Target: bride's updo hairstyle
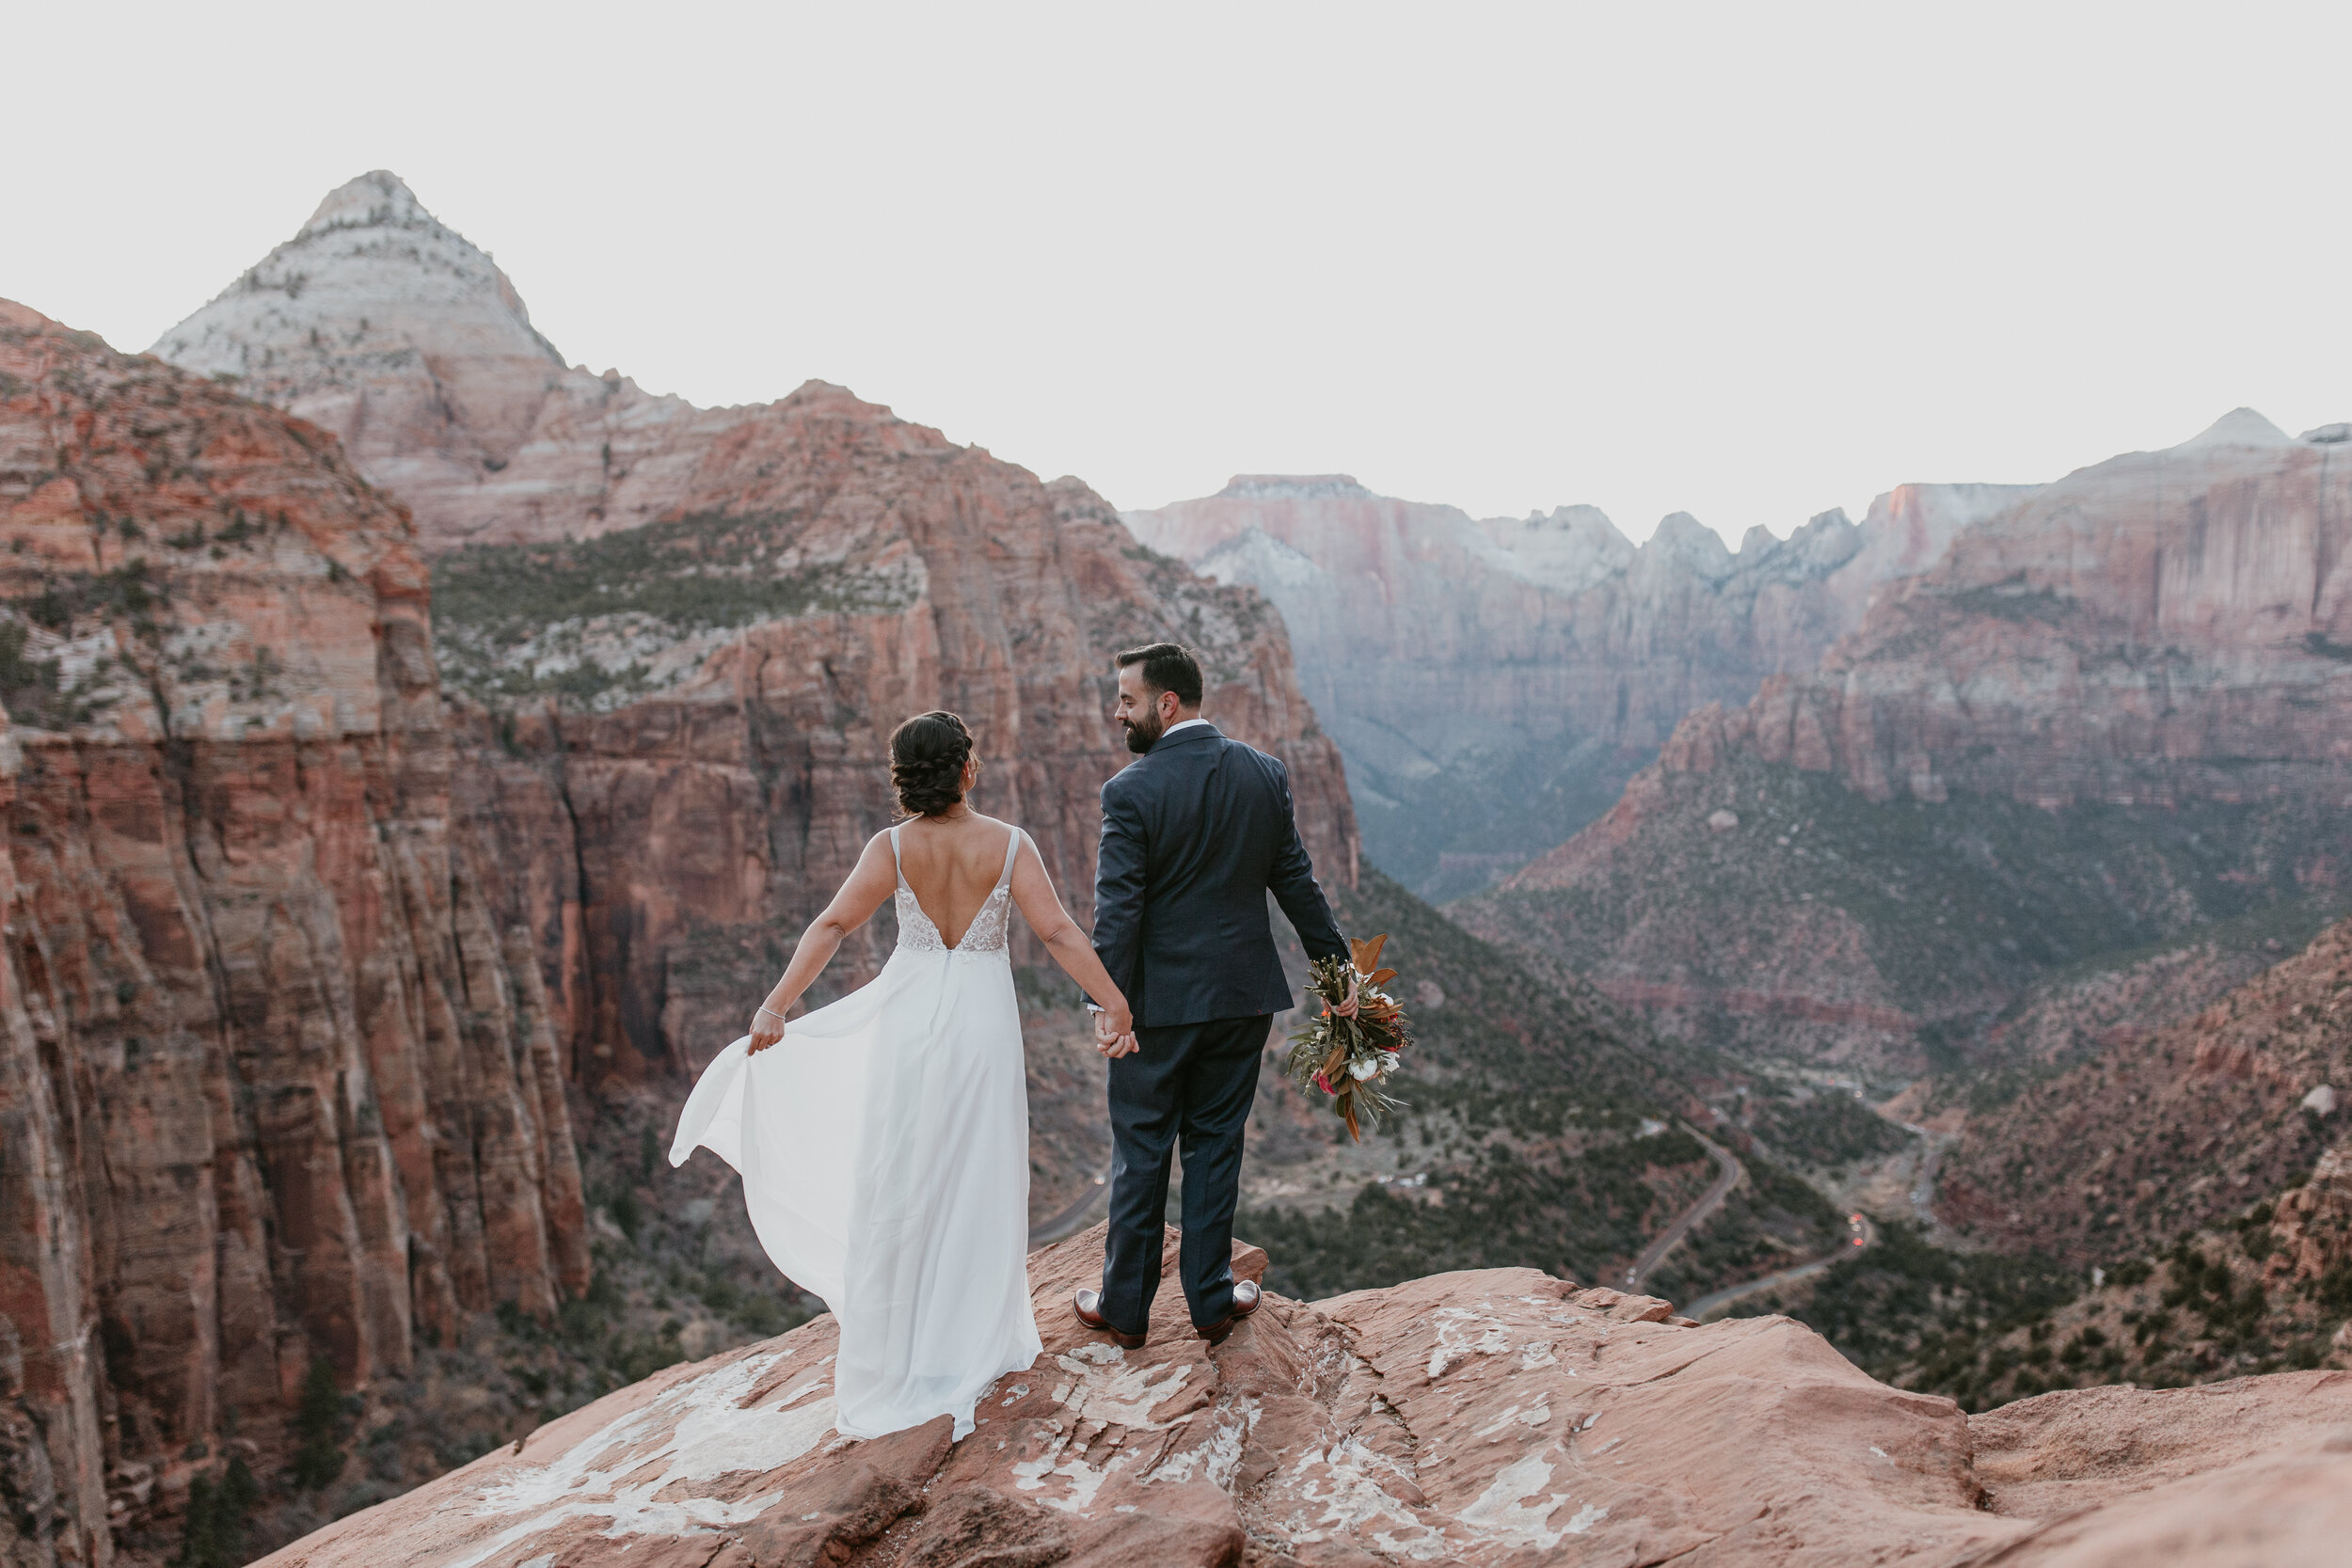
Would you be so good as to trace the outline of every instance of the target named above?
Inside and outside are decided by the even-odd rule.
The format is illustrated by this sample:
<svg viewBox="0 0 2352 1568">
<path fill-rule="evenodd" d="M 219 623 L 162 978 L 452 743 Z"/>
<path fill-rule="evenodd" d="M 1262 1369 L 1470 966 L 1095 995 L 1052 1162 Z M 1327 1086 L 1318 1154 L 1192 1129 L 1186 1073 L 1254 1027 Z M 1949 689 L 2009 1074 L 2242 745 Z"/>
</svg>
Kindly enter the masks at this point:
<svg viewBox="0 0 2352 1568">
<path fill-rule="evenodd" d="M 962 800 L 962 773 L 973 749 L 974 739 L 961 718 L 952 712 L 933 711 L 907 719 L 891 734 L 891 778 L 900 808 L 908 816 L 934 816 L 945 813 Z"/>
</svg>

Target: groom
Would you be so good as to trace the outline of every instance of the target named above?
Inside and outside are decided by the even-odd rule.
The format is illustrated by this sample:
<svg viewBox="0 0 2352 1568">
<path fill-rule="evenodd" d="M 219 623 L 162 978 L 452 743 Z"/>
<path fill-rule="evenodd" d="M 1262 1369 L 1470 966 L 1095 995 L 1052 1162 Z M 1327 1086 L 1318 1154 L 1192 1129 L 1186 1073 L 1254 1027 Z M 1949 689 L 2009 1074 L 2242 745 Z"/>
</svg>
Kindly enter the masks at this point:
<svg viewBox="0 0 2352 1568">
<path fill-rule="evenodd" d="M 1142 1345 L 1159 1277 L 1171 1148 L 1181 1143 L 1183 1157 L 1181 1275 L 1196 1333 L 1216 1344 L 1259 1305 L 1259 1286 L 1233 1278 L 1230 1255 L 1245 1130 L 1273 1016 L 1295 1001 L 1273 943 L 1265 899 L 1271 891 L 1311 958 L 1344 957 L 1347 951 L 1296 830 L 1286 772 L 1280 761 L 1227 737 L 1199 716 L 1203 678 L 1194 655 L 1165 641 L 1118 654 L 1118 720 L 1137 760 L 1103 785 L 1093 946 L 1132 1006 L 1135 1035 L 1098 1042 L 1110 1062 L 1108 1098 L 1115 1140 L 1107 1249 L 1101 1291 L 1079 1290 L 1073 1304 L 1079 1321 L 1130 1348 Z"/>
</svg>

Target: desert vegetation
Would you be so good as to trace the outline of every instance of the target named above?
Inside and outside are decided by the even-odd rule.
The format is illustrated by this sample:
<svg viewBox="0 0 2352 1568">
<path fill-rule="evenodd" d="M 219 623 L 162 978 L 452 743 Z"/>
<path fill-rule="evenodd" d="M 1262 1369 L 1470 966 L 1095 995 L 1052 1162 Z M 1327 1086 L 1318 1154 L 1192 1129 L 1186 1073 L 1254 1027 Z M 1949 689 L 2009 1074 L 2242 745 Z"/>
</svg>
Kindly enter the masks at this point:
<svg viewBox="0 0 2352 1568">
<path fill-rule="evenodd" d="M 698 662 L 672 652 L 699 634 L 735 631 L 758 622 L 817 614 L 879 612 L 911 604 L 920 581 L 917 572 L 803 559 L 795 538 L 804 519 L 790 512 L 699 513 L 575 542 L 545 545 L 470 546 L 440 557 L 433 565 L 437 650 L 443 683 L 487 702 L 552 694 L 563 702 L 601 708 L 672 684 Z"/>
</svg>

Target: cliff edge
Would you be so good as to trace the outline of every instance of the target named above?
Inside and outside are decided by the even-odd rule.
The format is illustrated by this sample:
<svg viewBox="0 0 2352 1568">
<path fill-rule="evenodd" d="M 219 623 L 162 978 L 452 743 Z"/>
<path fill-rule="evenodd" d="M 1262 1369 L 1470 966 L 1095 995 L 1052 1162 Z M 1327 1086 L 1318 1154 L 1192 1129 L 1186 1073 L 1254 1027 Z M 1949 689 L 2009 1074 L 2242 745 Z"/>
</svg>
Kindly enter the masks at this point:
<svg viewBox="0 0 2352 1568">
<path fill-rule="evenodd" d="M 1130 1354 L 1075 1328 L 1066 1297 L 1100 1267 L 1099 1227 L 1031 1259 L 1044 1355 L 992 1390 L 975 1435 L 953 1445 L 946 1419 L 874 1442 L 850 1442 L 831 1432 L 831 1319 L 627 1387 L 416 1491 L 338 1523 L 264 1560 L 271 1568 L 586 1568 L 627 1561 L 730 1568 L 796 1564 L 1200 1564 L 1538 1563 L 1877 1564 L 2329 1562 L 2352 1517 L 2352 1374 L 2302 1372 L 2161 1393 L 2115 1388 L 2051 1394 L 1971 1418 L 1949 1401 L 1878 1385 L 1794 1321 L 1764 1317 L 1691 1327 L 1662 1303 L 1516 1269 L 1451 1274 L 1308 1305 L 1276 1297 L 1216 1350 L 1191 1336 L 1172 1280 L 1156 1306 L 1149 1346 Z M 1239 1244 L 1236 1269 L 1255 1275 L 1265 1255 Z"/>
</svg>

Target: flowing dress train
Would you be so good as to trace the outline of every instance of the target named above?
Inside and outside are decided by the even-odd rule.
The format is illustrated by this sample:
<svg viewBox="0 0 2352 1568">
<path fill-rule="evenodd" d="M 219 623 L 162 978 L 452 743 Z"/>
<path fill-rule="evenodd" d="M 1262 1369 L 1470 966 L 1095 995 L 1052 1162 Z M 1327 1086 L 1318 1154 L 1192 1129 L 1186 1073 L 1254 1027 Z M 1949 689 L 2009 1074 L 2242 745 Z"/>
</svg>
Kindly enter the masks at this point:
<svg viewBox="0 0 2352 1568">
<path fill-rule="evenodd" d="M 1041 1352 L 1025 1275 L 1029 1162 L 1023 1041 L 1008 952 L 1010 876 L 1025 834 L 1012 829 L 1000 878 L 960 942 L 948 947 L 898 872 L 898 946 L 877 978 L 845 997 L 789 1023 L 781 1041 L 755 1057 L 746 1036 L 728 1046 L 701 1075 L 684 1110 L 670 1156 L 674 1166 L 707 1147 L 740 1172 L 749 1214 L 763 1247 L 784 1275 L 825 1301 L 840 1325 L 834 1381 L 837 1432 L 868 1438 L 953 1414 L 958 1440 L 971 1433 L 975 1402 L 1003 1373 L 1028 1367 Z"/>
</svg>

